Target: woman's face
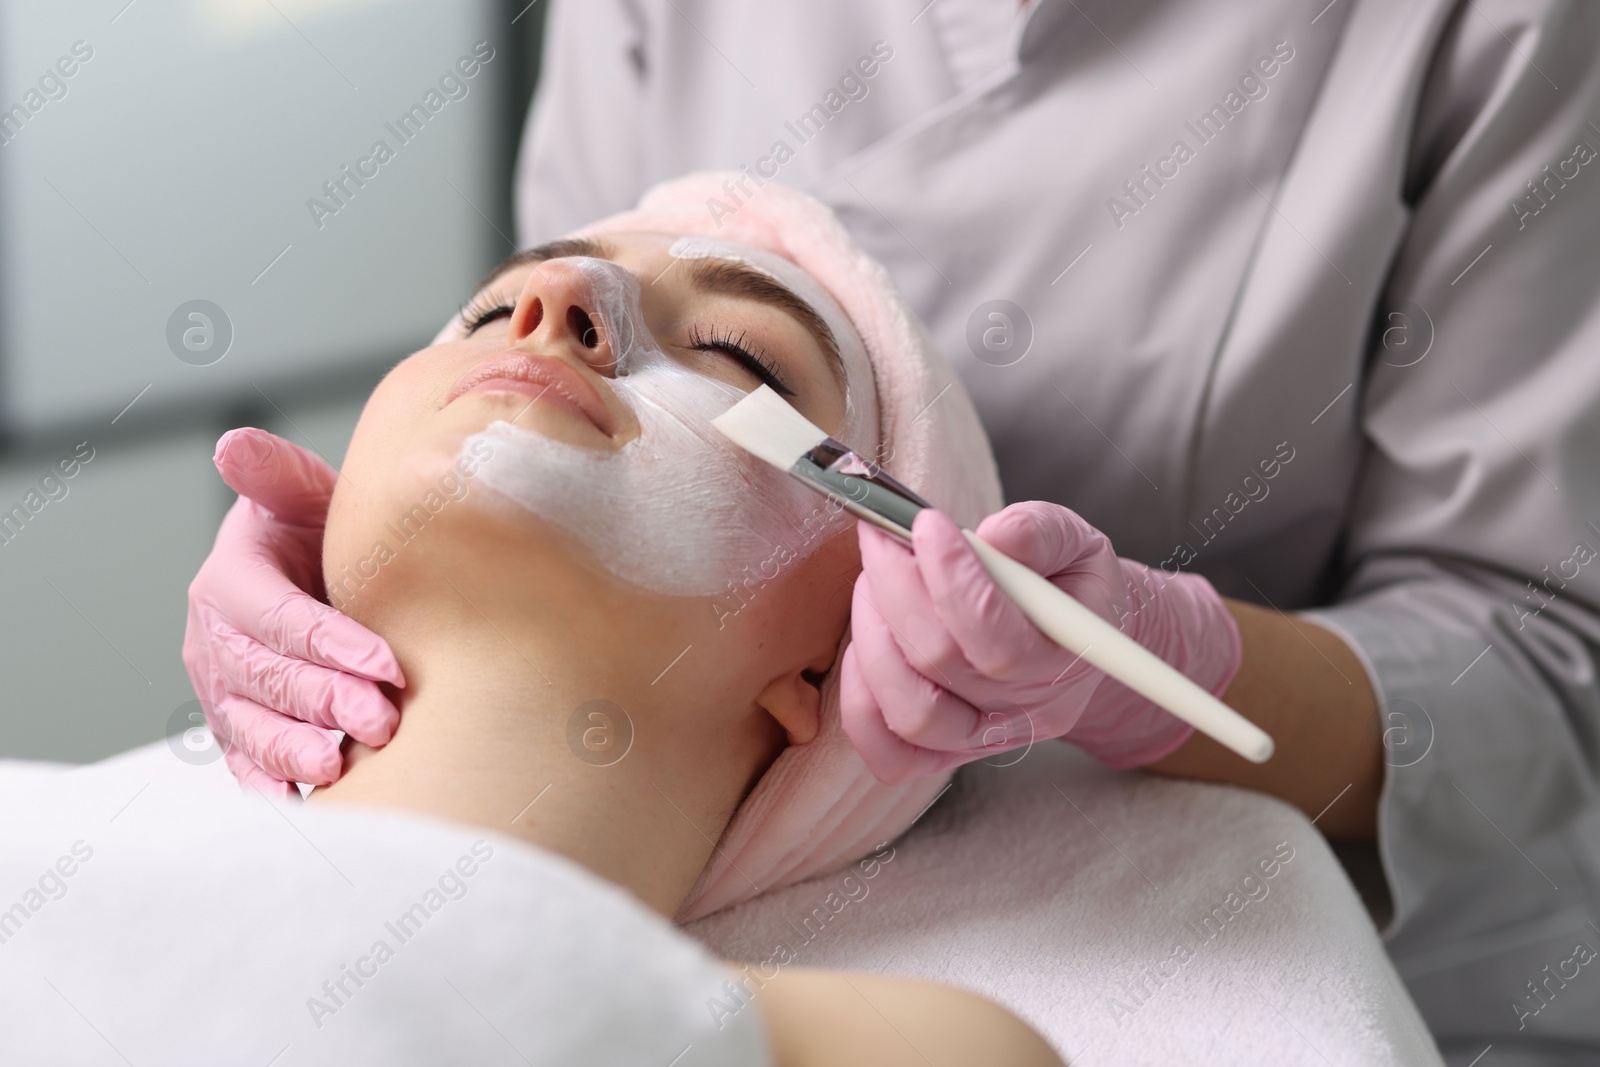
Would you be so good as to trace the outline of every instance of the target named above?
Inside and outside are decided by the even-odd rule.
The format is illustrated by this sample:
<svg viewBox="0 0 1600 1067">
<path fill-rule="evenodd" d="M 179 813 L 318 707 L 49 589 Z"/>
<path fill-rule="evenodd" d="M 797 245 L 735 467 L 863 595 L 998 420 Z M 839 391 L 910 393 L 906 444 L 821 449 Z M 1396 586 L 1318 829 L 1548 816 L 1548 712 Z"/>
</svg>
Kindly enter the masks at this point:
<svg viewBox="0 0 1600 1067">
<path fill-rule="evenodd" d="M 602 240 L 557 242 L 511 257 L 477 292 L 435 344 L 411 356 L 391 372 L 369 400 L 347 462 L 361 463 L 369 442 L 392 457 L 430 442 L 460 440 L 500 419 L 552 439 L 601 453 L 615 452 L 640 435 L 639 421 L 614 388 L 620 369 L 619 323 L 606 324 L 583 259 L 607 259 L 639 279 L 639 308 L 654 344 L 684 369 L 743 392 L 768 383 L 819 428 L 838 433 L 845 414 L 845 376 L 833 332 L 810 306 L 768 275 L 739 262 L 707 256 L 685 259 L 671 254 L 674 238 L 666 234 L 609 234 Z"/>
<path fill-rule="evenodd" d="M 463 587 L 523 588 L 531 611 L 599 612 L 682 634 L 706 626 L 726 643 L 731 618 L 759 645 L 777 629 L 809 651 L 838 643 L 849 601 L 838 590 L 859 565 L 847 525 L 822 501 L 716 436 L 708 419 L 763 383 L 775 389 L 813 423 L 835 435 L 859 421 L 847 403 L 847 378 L 856 390 L 864 355 L 858 338 L 829 302 L 821 311 L 804 275 L 786 285 L 759 259 L 703 243 L 694 250 L 667 234 L 633 233 L 558 243 L 515 257 L 482 288 L 437 342 L 398 365 L 373 392 L 352 440 L 330 511 L 323 555 L 330 602 L 370 625 L 378 624 L 395 582 L 412 597 L 420 563 Z M 686 489 L 673 479 L 700 479 Z"/>
</svg>

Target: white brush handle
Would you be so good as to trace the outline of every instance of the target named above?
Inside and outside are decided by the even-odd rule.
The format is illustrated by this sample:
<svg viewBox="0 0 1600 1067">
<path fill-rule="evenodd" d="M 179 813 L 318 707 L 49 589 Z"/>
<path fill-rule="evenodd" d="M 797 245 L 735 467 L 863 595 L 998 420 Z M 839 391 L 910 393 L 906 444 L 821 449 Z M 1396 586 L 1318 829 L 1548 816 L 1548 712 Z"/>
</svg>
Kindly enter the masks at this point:
<svg viewBox="0 0 1600 1067">
<path fill-rule="evenodd" d="M 1265 761 L 1274 753 L 1272 737 L 1125 634 L 1034 571 L 965 530 L 965 536 L 996 583 L 1043 633 L 1065 648 L 1241 756 L 1257 764 Z"/>
</svg>

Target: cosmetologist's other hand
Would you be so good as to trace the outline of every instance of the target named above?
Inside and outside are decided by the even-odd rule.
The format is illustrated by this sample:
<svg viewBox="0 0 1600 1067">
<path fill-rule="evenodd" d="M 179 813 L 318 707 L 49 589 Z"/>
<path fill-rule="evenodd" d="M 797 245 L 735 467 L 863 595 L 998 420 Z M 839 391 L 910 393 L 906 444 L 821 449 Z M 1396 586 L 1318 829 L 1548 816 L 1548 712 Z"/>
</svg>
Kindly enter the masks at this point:
<svg viewBox="0 0 1600 1067">
<path fill-rule="evenodd" d="M 841 705 L 844 728 L 874 774 L 888 783 L 910 780 L 1051 738 L 1064 737 L 1112 767 L 1134 767 L 1156 761 L 1186 741 L 1193 729 L 1043 635 L 995 584 L 953 521 L 931 508 L 917 515 L 911 549 L 865 523 L 858 524 L 863 570 L 854 589 L 851 639 L 842 665 Z M 1117 556 L 1107 537 L 1064 506 L 1025 501 L 988 517 L 975 531 L 981 539 L 1039 573 L 1213 694 L 1220 696 L 1238 671 L 1242 651 L 1238 628 L 1219 594 L 1203 576 L 1163 572 Z"/>
<path fill-rule="evenodd" d="M 290 796 L 294 781 L 328 785 L 343 772 L 337 729 L 372 747 L 386 744 L 398 724 L 398 712 L 379 688 L 379 681 L 403 687 L 405 678 L 384 639 L 322 602 L 321 551 L 325 518 L 337 473 L 323 459 L 259 428 L 232 430 L 219 439 L 213 460 L 225 483 L 240 495 L 220 527 L 213 549 L 190 586 L 183 659 L 210 726 L 240 784 L 277 796 Z"/>
</svg>

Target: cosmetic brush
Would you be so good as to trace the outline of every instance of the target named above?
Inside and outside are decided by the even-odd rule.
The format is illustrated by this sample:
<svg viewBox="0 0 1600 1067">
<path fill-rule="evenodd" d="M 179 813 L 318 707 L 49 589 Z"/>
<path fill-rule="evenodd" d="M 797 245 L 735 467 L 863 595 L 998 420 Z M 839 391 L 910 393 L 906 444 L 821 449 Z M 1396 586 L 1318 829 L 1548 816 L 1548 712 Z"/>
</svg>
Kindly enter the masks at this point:
<svg viewBox="0 0 1600 1067">
<path fill-rule="evenodd" d="M 1272 755 L 1274 744 L 1269 735 L 1042 576 L 967 531 L 961 531 L 996 584 L 1042 632 L 1058 644 L 1248 760 L 1260 764 Z M 735 444 L 842 505 L 847 510 L 910 546 L 915 514 L 933 505 L 808 421 L 771 388 L 763 385 L 713 421 L 713 425 Z"/>
</svg>

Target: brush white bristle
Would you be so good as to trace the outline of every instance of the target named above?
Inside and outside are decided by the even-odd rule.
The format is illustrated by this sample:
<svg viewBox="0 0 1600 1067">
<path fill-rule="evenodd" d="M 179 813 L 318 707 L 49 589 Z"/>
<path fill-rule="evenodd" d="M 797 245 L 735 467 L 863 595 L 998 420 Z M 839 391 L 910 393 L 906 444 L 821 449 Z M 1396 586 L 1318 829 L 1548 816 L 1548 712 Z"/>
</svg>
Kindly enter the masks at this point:
<svg viewBox="0 0 1600 1067">
<path fill-rule="evenodd" d="M 736 444 L 778 469 L 787 472 L 796 460 L 828 437 L 826 433 L 811 423 L 769 386 L 764 384 L 712 421 L 712 425 Z"/>
</svg>

